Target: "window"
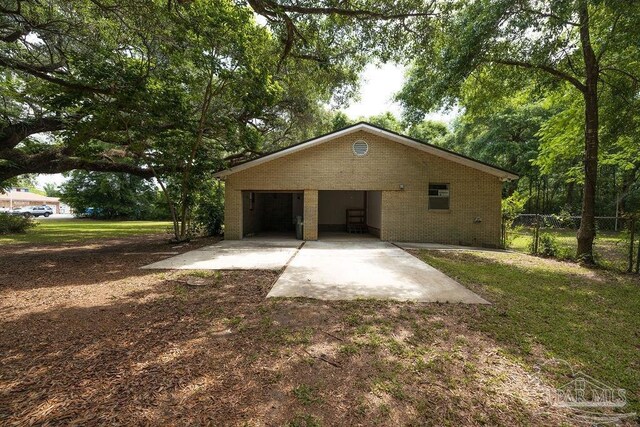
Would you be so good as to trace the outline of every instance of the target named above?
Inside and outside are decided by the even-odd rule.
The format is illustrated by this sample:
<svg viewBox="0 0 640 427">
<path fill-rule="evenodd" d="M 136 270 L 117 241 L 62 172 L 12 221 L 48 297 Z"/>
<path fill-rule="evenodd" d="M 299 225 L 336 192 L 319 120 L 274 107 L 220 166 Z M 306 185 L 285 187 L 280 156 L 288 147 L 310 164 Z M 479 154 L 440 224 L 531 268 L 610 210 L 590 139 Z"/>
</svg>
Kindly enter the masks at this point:
<svg viewBox="0 0 640 427">
<path fill-rule="evenodd" d="M 428 197 L 429 195 L 429 210 L 449 210 L 450 200 L 449 184 L 429 184 Z"/>
</svg>

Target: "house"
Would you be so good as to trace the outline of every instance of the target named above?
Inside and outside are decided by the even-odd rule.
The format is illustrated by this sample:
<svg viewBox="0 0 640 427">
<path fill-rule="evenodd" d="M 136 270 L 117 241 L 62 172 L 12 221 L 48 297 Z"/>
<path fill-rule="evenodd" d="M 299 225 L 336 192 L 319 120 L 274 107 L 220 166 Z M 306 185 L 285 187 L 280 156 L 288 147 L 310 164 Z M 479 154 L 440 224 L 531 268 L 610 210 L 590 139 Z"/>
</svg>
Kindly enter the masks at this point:
<svg viewBox="0 0 640 427">
<path fill-rule="evenodd" d="M 11 188 L 8 192 L 0 193 L 0 208 L 12 210 L 18 208 L 29 206 L 34 206 L 47 205 L 51 207 L 54 213 L 65 213 L 69 211 L 69 207 L 61 203 L 59 198 L 55 197 L 50 197 L 31 192 L 28 188 Z"/>
<path fill-rule="evenodd" d="M 519 178 L 514 173 L 367 123 L 358 124 L 300 143 L 217 172 L 215 176 L 225 181 L 225 239 L 238 239 L 263 233 L 287 233 L 293 236 L 296 216 L 303 217 L 303 236 L 305 240 L 317 240 L 327 233 L 366 232 L 386 241 L 430 242 L 495 247 L 500 246 L 501 226 L 501 198 L 503 182 Z"/>
</svg>

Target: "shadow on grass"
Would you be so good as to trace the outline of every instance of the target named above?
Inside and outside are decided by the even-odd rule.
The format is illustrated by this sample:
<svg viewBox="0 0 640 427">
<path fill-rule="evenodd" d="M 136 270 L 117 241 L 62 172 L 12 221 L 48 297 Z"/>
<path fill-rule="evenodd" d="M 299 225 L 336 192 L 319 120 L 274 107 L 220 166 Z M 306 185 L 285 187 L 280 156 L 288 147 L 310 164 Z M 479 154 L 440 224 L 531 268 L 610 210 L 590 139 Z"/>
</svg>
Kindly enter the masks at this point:
<svg viewBox="0 0 640 427">
<path fill-rule="evenodd" d="M 640 384 L 640 360 L 637 355 L 640 334 L 640 279 L 601 270 L 581 270 L 578 266 L 516 254 L 485 255 L 472 253 L 421 252 L 420 256 L 427 262 L 491 301 L 494 305 L 471 312 L 469 316 L 460 316 L 467 326 L 490 336 L 512 354 L 530 361 L 552 356 L 566 360 L 576 368 L 608 384 L 627 389 L 629 405 L 633 411 L 640 412 L 640 397 L 637 385 Z"/>
<path fill-rule="evenodd" d="M 108 281 L 126 279 L 143 278 L 155 272 L 147 270 L 140 270 L 139 267 L 170 257 L 177 253 L 195 249 L 206 244 L 210 244 L 217 239 L 202 239 L 191 244 L 184 244 L 178 246 L 169 244 L 167 239 L 153 235 L 130 238 L 104 240 L 62 245 L 39 245 L 35 246 L 9 245 L 0 248 L 0 289 L 9 289 L 21 291 L 42 288 L 53 288 L 62 286 L 88 285 Z"/>
</svg>

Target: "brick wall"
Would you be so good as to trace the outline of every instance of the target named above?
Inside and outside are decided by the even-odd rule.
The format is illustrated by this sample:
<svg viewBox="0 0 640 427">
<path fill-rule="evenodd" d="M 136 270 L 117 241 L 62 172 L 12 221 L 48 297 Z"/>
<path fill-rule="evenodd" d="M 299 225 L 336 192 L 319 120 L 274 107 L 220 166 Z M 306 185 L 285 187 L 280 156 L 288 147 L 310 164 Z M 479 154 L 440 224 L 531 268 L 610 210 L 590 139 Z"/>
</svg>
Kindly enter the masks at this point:
<svg viewBox="0 0 640 427">
<path fill-rule="evenodd" d="M 305 240 L 318 240 L 318 190 L 304 190 L 304 205 L 303 222 L 304 226 L 303 231 Z"/>
<path fill-rule="evenodd" d="M 359 131 L 233 174 L 226 178 L 225 234 L 228 239 L 242 238 L 241 190 L 305 190 L 305 239 L 317 239 L 317 224 L 318 190 L 382 190 L 382 240 L 433 242 L 498 246 L 500 238 L 500 205 L 502 184 L 499 178 L 481 171 L 429 154 L 367 132 Z M 450 183 L 450 208 L 447 212 L 428 210 L 428 183 Z M 369 145 L 369 153 L 361 158 L 352 153 L 352 143 L 363 138 Z M 477 217 L 481 222 L 474 222 Z"/>
</svg>

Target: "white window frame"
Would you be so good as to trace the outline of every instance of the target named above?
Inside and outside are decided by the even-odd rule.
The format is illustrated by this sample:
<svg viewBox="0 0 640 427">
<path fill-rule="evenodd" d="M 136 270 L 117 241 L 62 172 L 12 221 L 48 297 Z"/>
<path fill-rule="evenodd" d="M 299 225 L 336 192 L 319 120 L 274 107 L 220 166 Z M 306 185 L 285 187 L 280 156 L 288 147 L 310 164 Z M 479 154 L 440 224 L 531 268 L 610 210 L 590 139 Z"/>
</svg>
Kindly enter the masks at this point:
<svg viewBox="0 0 640 427">
<path fill-rule="evenodd" d="M 444 212 L 450 211 L 451 207 L 451 187 L 450 183 L 440 182 L 429 182 L 427 191 L 428 199 L 428 207 L 427 205 L 429 211 Z M 431 202 L 432 198 L 440 198 L 444 199 L 445 197 L 448 201 L 447 204 L 447 208 L 431 208 Z M 439 191 L 437 192 L 446 191 L 448 195 L 431 195 L 431 186 L 446 186 L 446 189 L 436 189 Z"/>
</svg>

